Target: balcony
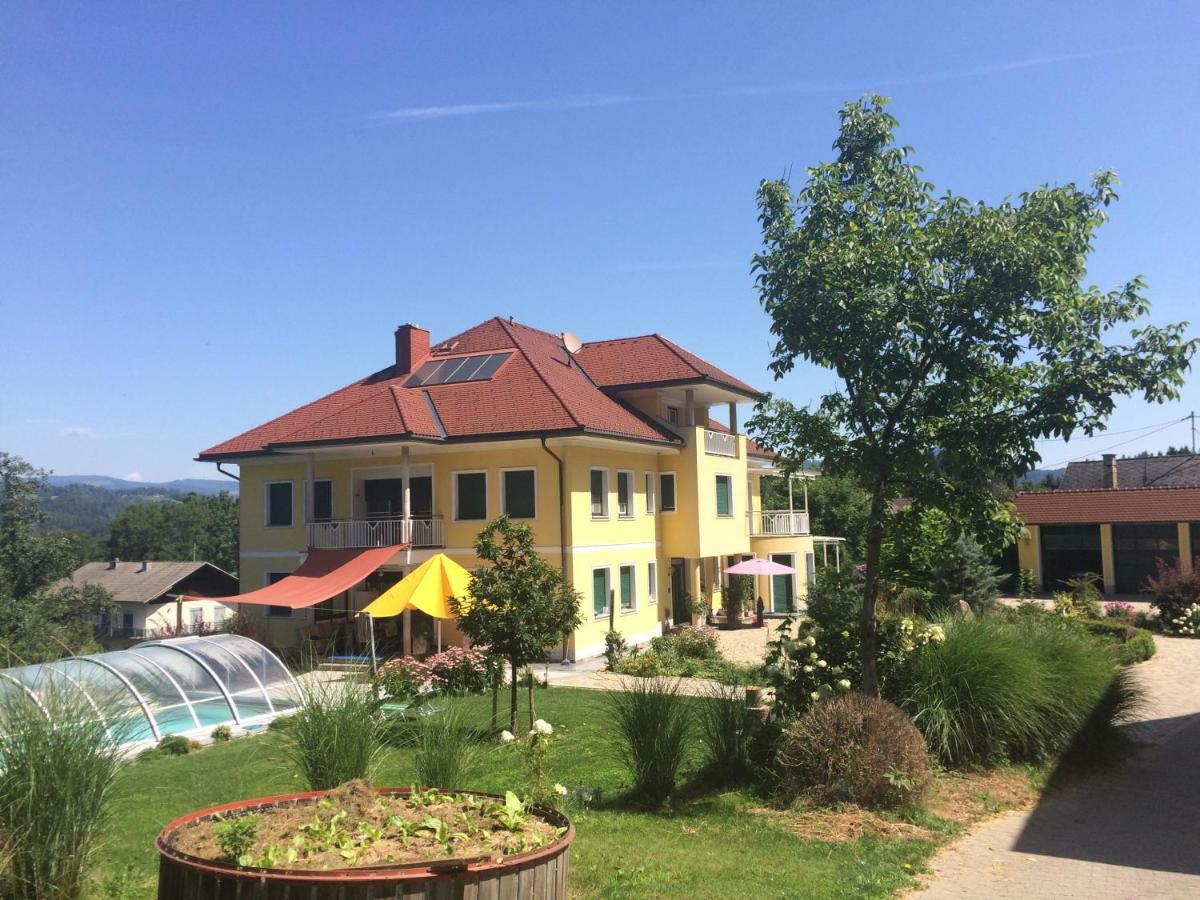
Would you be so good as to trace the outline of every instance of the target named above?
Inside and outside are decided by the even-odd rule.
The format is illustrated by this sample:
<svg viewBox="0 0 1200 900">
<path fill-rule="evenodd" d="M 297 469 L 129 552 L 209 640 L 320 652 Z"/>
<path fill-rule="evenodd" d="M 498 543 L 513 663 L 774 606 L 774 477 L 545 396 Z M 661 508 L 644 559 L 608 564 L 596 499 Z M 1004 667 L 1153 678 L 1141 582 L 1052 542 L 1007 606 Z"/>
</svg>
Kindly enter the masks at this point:
<svg viewBox="0 0 1200 900">
<path fill-rule="evenodd" d="M 383 547 L 408 543 L 414 548 L 444 548 L 443 519 L 439 516 L 420 518 L 393 518 L 340 520 L 309 523 L 307 527 L 307 542 L 309 547 L 320 549 L 353 549 Z"/>
<path fill-rule="evenodd" d="M 749 535 L 758 537 L 806 535 L 810 533 L 809 514 L 805 511 L 755 511 L 748 515 Z"/>
<path fill-rule="evenodd" d="M 736 458 L 738 454 L 737 435 L 726 432 L 705 429 L 704 436 L 704 452 L 708 455 Z"/>
</svg>

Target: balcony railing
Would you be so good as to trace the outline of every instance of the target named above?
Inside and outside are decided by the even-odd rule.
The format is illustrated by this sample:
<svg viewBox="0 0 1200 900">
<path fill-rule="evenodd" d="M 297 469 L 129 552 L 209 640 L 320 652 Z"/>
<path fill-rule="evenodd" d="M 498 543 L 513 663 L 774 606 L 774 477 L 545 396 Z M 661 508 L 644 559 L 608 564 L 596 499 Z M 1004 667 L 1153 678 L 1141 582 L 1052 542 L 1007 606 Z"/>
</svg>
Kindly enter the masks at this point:
<svg viewBox="0 0 1200 900">
<path fill-rule="evenodd" d="M 809 514 L 803 511 L 783 511 L 755 511 L 748 515 L 749 533 L 753 536 L 790 536 L 805 535 L 810 533 Z"/>
<path fill-rule="evenodd" d="M 440 516 L 407 519 L 397 518 L 340 520 L 309 523 L 307 527 L 307 546 L 320 549 L 341 549 L 383 547 L 407 543 L 414 548 L 439 548 L 444 546 L 443 521 Z"/>
<path fill-rule="evenodd" d="M 730 433 L 705 429 L 704 438 L 704 450 L 706 454 L 710 455 L 737 458 L 737 436 Z"/>
</svg>

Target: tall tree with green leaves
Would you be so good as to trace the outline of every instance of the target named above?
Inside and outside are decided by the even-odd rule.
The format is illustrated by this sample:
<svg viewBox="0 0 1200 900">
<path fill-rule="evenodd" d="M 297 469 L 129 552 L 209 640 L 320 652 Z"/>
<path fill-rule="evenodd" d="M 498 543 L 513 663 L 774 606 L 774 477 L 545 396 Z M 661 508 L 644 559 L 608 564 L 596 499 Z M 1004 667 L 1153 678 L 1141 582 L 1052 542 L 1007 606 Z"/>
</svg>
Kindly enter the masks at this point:
<svg viewBox="0 0 1200 900">
<path fill-rule="evenodd" d="M 990 490 L 994 478 L 1010 481 L 1039 463 L 1038 439 L 1096 434 L 1113 411 L 1116 397 L 1136 395 L 1151 403 L 1176 399 L 1197 342 L 1184 336 L 1185 324 L 1146 325 L 1149 306 L 1140 277 L 1110 290 L 1081 285 L 1097 231 L 1116 197 L 1113 173 L 1096 174 L 1088 188 L 1042 186 L 994 205 L 936 191 L 912 161 L 912 149 L 895 144 L 896 120 L 885 111 L 885 99 L 872 95 L 842 107 L 834 161 L 808 168 L 806 184 L 795 195 L 786 180 L 765 180 L 757 192 L 764 246 L 754 261 L 757 288 L 775 339 L 771 369 L 778 379 L 803 360 L 833 371 L 839 387 L 808 409 L 773 399 L 759 405 L 749 427 L 760 443 L 795 462 L 817 458 L 825 472 L 854 479 L 869 495 L 861 624 L 864 693 L 877 694 L 876 610 L 888 501 L 904 495 L 967 522 L 992 523 L 1005 516 L 1004 504 Z"/>
<path fill-rule="evenodd" d="M 191 493 L 178 502 L 146 503 L 127 506 L 116 515 L 110 524 L 108 549 L 111 556 L 134 560 L 205 560 L 231 573 L 236 573 L 238 566 L 238 501 L 226 491 L 217 495 L 207 496 Z"/>
<path fill-rule="evenodd" d="M 110 593 L 93 585 L 77 585 L 65 580 L 74 570 L 77 552 L 71 537 L 60 533 L 44 533 L 39 529 L 45 519 L 40 503 L 40 492 L 45 488 L 46 474 L 20 458 L 0 451 L 0 666 L 41 662 L 94 649 L 92 617 L 114 610 Z"/>
<path fill-rule="evenodd" d="M 531 528 L 503 516 L 487 524 L 475 540 L 475 552 L 485 565 L 472 570 L 470 598 L 451 598 L 451 605 L 460 629 L 477 645 L 486 645 L 509 664 L 511 677 L 510 730 L 516 733 L 518 706 L 518 674 L 521 667 L 542 660 L 548 651 L 568 637 L 581 622 L 580 596 L 565 580 L 562 572 L 534 550 L 534 536 Z M 532 687 L 529 695 L 531 727 L 534 715 Z"/>
</svg>

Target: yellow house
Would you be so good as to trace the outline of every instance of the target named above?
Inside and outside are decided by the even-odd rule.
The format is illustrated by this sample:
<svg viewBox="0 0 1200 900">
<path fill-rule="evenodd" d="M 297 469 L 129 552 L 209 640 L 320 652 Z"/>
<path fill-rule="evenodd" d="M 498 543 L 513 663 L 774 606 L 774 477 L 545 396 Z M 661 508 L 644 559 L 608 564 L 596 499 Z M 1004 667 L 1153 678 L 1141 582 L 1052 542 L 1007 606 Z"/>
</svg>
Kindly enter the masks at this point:
<svg viewBox="0 0 1200 900">
<path fill-rule="evenodd" d="M 775 474 L 770 457 L 737 432 L 738 404 L 755 401 L 760 392 L 659 335 L 584 343 L 569 333 L 558 335 L 497 317 L 433 345 L 428 332 L 411 324 L 396 329 L 394 362 L 362 380 L 202 452 L 198 459 L 240 466 L 240 578 L 243 593 L 280 581 L 316 551 L 345 551 L 339 561 L 379 548 L 397 547 L 372 574 L 314 605 L 298 609 L 245 605 L 241 614 L 259 628 L 255 635 L 284 648 L 310 637 L 355 644 L 353 613 L 433 553 L 444 552 L 468 568 L 479 564 L 471 547 L 484 523 L 503 513 L 532 526 L 538 548 L 583 596 L 584 621 L 564 650 L 571 659 L 601 654 L 610 617 L 629 643 L 640 643 L 663 632 L 664 623 L 690 621 L 701 608 L 719 608 L 724 567 L 752 552 L 794 564 L 795 578 L 763 579 L 757 587 L 768 609 L 782 612 L 800 599 L 816 561 L 806 511 L 763 512 L 760 479 Z M 430 646 L 432 627 L 409 612 L 382 636 L 408 652 Z M 725 406 L 729 427 L 710 420 L 709 412 Z M 451 624 L 441 637 L 458 641 Z"/>
</svg>

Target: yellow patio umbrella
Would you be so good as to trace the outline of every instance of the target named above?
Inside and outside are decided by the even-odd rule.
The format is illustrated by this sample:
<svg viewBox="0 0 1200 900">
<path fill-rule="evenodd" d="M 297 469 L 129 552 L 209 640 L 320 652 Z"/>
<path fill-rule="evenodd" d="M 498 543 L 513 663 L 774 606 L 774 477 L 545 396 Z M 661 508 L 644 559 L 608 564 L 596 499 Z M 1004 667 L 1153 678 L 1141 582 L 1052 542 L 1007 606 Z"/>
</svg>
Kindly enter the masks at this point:
<svg viewBox="0 0 1200 900">
<path fill-rule="evenodd" d="M 438 553 L 423 563 L 365 607 L 359 614 L 369 616 L 372 671 L 377 669 L 373 623 L 375 618 L 394 617 L 411 608 L 424 612 L 437 620 L 436 639 L 439 653 L 441 649 L 441 620 L 455 618 L 449 602 L 450 597 L 468 598 L 471 576 L 467 570 L 444 554 Z"/>
<path fill-rule="evenodd" d="M 394 617 L 409 608 L 417 609 L 437 619 L 450 619 L 455 617 L 448 600 L 452 597 L 467 598 L 471 577 L 469 571 L 442 553 L 438 553 L 423 563 L 365 607 L 361 612 L 376 618 Z"/>
</svg>

